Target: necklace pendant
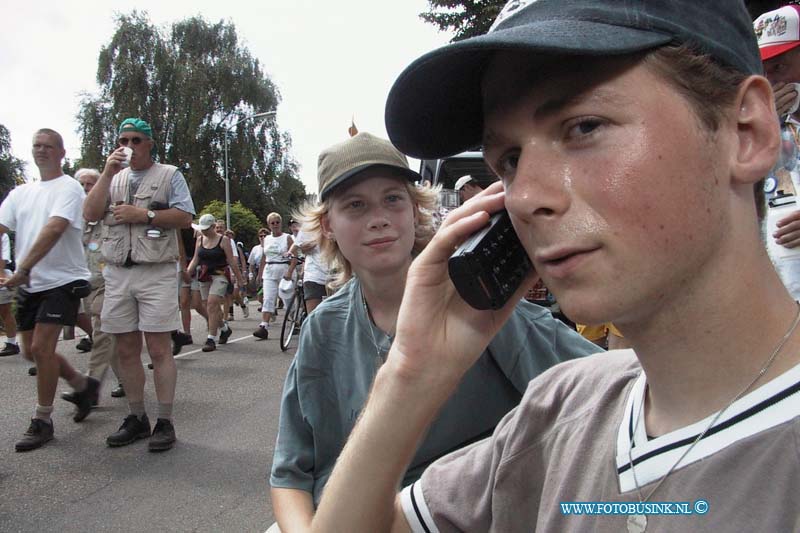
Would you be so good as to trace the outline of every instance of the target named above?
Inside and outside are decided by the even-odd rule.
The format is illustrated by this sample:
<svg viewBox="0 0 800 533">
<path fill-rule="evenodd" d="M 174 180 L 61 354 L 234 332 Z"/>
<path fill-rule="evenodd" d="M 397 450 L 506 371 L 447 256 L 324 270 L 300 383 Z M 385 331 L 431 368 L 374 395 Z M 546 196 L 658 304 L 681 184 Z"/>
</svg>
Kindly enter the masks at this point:
<svg viewBox="0 0 800 533">
<path fill-rule="evenodd" d="M 630 533 L 641 533 L 645 532 L 647 525 L 647 519 L 645 515 L 639 514 L 633 514 L 627 516 L 627 531 Z"/>
</svg>

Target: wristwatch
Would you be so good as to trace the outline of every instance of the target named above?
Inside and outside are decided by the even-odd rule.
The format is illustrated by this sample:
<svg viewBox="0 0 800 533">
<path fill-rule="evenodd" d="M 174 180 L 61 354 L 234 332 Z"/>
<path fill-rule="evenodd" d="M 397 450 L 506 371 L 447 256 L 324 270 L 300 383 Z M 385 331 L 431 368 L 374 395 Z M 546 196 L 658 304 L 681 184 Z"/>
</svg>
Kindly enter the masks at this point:
<svg viewBox="0 0 800 533">
<path fill-rule="evenodd" d="M 147 218 L 148 224 L 152 224 L 153 221 L 156 215 L 154 211 L 150 210 L 148 210 L 146 214 Z"/>
</svg>

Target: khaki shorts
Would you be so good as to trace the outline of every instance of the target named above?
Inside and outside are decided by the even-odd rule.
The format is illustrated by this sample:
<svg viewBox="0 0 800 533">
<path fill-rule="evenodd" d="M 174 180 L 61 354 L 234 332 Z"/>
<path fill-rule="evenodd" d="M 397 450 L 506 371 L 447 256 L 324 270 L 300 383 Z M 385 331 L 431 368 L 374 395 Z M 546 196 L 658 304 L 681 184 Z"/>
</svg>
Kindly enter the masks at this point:
<svg viewBox="0 0 800 533">
<path fill-rule="evenodd" d="M 192 276 L 189 283 L 186 283 L 183 279 L 182 273 L 180 271 L 177 276 L 178 278 L 179 286 L 181 289 L 188 288 L 192 291 L 200 291 L 200 283 L 197 279 L 196 271 Z"/>
<path fill-rule="evenodd" d="M 15 295 L 15 288 L 10 289 L 6 288 L 0 288 L 0 305 L 11 304 L 14 299 Z"/>
<path fill-rule="evenodd" d="M 212 275 L 212 281 L 208 282 L 200 282 L 200 286 L 201 300 L 206 301 L 210 295 L 214 295 L 224 299 L 227 289 L 230 284 L 225 275 Z"/>
<path fill-rule="evenodd" d="M 136 265 L 128 268 L 114 265 L 106 265 L 103 271 L 106 286 L 105 297 L 101 317 L 102 331 L 117 334 L 135 331 L 152 332 L 167 332 L 179 329 L 178 308 L 178 287 L 175 276 L 175 262 L 159 264 Z"/>
</svg>

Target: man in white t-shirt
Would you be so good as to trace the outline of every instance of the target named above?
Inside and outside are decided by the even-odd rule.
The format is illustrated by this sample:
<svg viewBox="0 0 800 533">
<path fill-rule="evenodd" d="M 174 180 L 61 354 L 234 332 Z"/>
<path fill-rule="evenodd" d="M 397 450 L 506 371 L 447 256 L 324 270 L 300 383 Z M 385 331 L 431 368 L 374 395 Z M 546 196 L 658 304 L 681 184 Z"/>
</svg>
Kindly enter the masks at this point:
<svg viewBox="0 0 800 533">
<path fill-rule="evenodd" d="M 12 190 L 0 206 L 0 232 L 16 231 L 16 249 L 19 260 L 15 274 L 0 280 L 0 286 L 10 289 L 17 286 L 17 323 L 21 333 L 25 358 L 37 362 L 37 405 L 30 426 L 16 446 L 18 452 L 37 449 L 53 438 L 53 424 L 51 418 L 58 377 L 65 379 L 76 391 L 76 409 L 74 420 L 79 423 L 87 416 L 98 393 L 100 382 L 76 371 L 66 359 L 55 351 L 61 329 L 65 325 L 75 325 L 81 297 L 88 295 L 90 274 L 87 268 L 81 240 L 82 228 L 82 206 L 85 195 L 77 181 L 63 173 L 60 165 L 65 153 L 62 136 L 53 130 L 41 129 L 34 134 L 32 155 L 40 173 L 41 180 L 19 186 Z"/>
<path fill-rule="evenodd" d="M 11 305 L 14 298 L 14 289 L 5 288 L 0 288 L 0 318 L 6 333 L 7 340 L 2 350 L 0 350 L 0 357 L 19 354 L 20 352 L 16 337 L 17 328 Z M 7 233 L 3 233 L 0 239 L 0 250 L 3 254 L 0 258 L 0 269 L 6 277 L 11 276 L 12 272 L 7 266 L 12 262 L 10 239 Z"/>
</svg>

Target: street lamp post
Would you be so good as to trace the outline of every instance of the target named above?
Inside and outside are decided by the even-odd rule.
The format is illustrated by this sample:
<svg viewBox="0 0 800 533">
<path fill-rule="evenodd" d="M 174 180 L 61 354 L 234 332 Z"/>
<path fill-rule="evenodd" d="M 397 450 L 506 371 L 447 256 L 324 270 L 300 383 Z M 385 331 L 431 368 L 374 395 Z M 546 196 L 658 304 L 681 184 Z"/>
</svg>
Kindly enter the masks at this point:
<svg viewBox="0 0 800 533">
<path fill-rule="evenodd" d="M 228 132 L 233 128 L 245 121 L 255 118 L 274 116 L 278 111 L 269 111 L 252 114 L 245 117 L 225 129 L 225 159 L 224 168 L 225 190 L 226 220 L 226 226 L 229 230 L 231 227 L 230 214 L 230 193 L 228 171 Z"/>
</svg>

